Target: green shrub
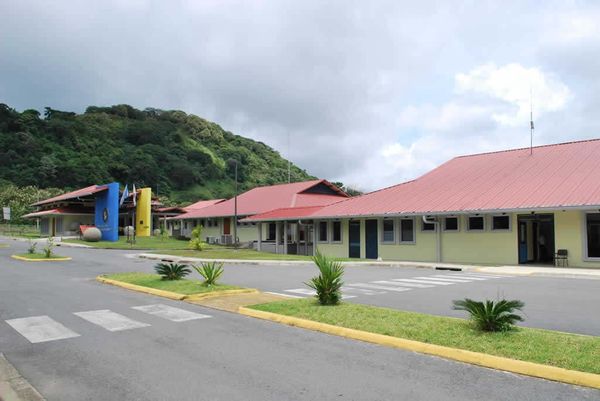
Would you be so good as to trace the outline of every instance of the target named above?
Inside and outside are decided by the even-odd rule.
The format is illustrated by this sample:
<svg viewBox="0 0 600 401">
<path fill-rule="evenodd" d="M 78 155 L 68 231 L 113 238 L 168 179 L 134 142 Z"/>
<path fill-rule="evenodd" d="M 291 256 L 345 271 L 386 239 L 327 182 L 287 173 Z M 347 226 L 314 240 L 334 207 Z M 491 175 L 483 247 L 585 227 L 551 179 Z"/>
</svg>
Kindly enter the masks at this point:
<svg viewBox="0 0 600 401">
<path fill-rule="evenodd" d="M 453 309 L 467 311 L 479 330 L 491 332 L 506 331 L 511 330 L 516 322 L 523 321 L 522 317 L 514 313 L 515 310 L 522 310 L 524 303 L 518 300 L 507 300 L 503 299 L 495 302 L 490 300 L 483 302 L 475 301 L 466 297 L 466 299 L 453 301 Z"/>
<path fill-rule="evenodd" d="M 35 254 L 37 246 L 37 243 L 30 240 L 29 239 L 28 253 L 31 254 Z"/>
<path fill-rule="evenodd" d="M 55 245 L 54 243 L 54 239 L 51 237 L 49 238 L 48 238 L 46 247 L 43 248 L 43 252 L 46 258 L 51 258 L 53 254 L 53 249 Z"/>
<path fill-rule="evenodd" d="M 199 225 L 193 229 L 191 233 L 191 238 L 189 242 L 189 248 L 193 250 L 200 251 L 201 251 L 203 245 L 201 239 L 202 227 L 203 226 Z"/>
<path fill-rule="evenodd" d="M 158 263 L 155 267 L 156 273 L 160 275 L 163 280 L 179 280 L 191 273 L 191 270 L 185 264 L 171 263 Z"/>
<path fill-rule="evenodd" d="M 341 298 L 341 288 L 343 284 L 342 277 L 344 272 L 342 263 L 334 259 L 325 256 L 317 252 L 313 259 L 314 263 L 319 267 L 320 274 L 315 277 L 305 284 L 316 291 L 316 297 L 321 305 L 334 305 L 338 304 Z"/>
<path fill-rule="evenodd" d="M 204 279 L 204 285 L 209 286 L 216 284 L 218 279 L 220 278 L 223 273 L 223 262 L 205 262 L 201 263 L 201 266 L 192 266 Z"/>
</svg>

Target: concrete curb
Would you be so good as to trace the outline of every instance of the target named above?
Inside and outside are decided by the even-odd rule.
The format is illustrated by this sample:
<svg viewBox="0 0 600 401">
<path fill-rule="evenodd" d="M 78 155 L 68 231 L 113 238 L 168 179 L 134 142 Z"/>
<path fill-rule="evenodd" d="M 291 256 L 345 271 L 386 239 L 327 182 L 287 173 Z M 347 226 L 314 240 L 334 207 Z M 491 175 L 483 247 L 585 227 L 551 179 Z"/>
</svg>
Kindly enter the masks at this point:
<svg viewBox="0 0 600 401">
<path fill-rule="evenodd" d="M 45 401 L 41 394 L 24 378 L 20 374 L 8 360 L 0 352 L 0 392 L 1 400 L 8 401 Z"/>
<path fill-rule="evenodd" d="M 576 371 L 529 362 L 447 347 L 358 330 L 341 327 L 309 320 L 241 307 L 239 313 L 247 316 L 311 330 L 395 348 L 407 350 L 480 366 L 564 383 L 600 389 L 600 375 Z"/>
<path fill-rule="evenodd" d="M 97 276 L 96 280 L 102 283 L 109 284 L 131 290 L 175 300 L 198 300 L 220 296 L 233 295 L 249 293 L 258 293 L 258 290 L 248 288 L 218 291 L 196 294 L 182 294 L 164 290 L 155 289 L 151 288 L 128 283 L 117 280 L 111 279 L 101 276 Z"/>
<path fill-rule="evenodd" d="M 11 255 L 11 258 L 22 261 L 31 262 L 53 262 L 68 261 L 73 259 L 70 257 L 51 258 L 43 259 L 31 259 L 24 257 L 16 255 Z"/>
</svg>

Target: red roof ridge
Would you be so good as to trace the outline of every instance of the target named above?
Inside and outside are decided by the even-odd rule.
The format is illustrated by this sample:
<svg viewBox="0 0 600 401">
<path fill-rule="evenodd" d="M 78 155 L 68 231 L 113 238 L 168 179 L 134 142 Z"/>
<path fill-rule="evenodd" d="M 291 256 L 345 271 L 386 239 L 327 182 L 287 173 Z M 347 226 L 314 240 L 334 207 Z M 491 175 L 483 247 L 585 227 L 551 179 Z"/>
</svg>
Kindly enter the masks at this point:
<svg viewBox="0 0 600 401">
<path fill-rule="evenodd" d="M 470 154 L 461 155 L 457 156 L 450 160 L 461 158 L 465 158 L 469 157 L 485 155 L 492 154 L 504 153 L 520 151 L 530 149 L 530 147 L 523 147 L 517 148 L 494 151 L 483 152 Z M 575 144 L 589 142 L 595 142 L 600 141 L 600 138 L 590 138 L 592 139 L 576 140 L 570 141 L 550 144 L 538 145 L 531 147 L 535 149 Z"/>
</svg>

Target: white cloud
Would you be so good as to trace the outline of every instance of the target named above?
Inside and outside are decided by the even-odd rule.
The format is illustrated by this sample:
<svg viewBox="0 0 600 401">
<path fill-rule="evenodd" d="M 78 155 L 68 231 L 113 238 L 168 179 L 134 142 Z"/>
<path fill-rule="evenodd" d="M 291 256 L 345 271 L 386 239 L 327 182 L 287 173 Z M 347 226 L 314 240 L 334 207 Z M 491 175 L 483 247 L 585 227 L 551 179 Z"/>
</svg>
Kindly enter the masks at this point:
<svg viewBox="0 0 600 401">
<path fill-rule="evenodd" d="M 535 67 L 527 68 L 517 63 L 513 63 L 499 67 L 491 63 L 476 67 L 467 73 L 462 73 L 455 75 L 457 93 L 480 93 L 505 102 L 516 107 L 515 112 L 494 112 L 493 118 L 500 123 L 514 126 L 526 121 L 530 111 L 530 100 L 533 99 L 534 111 L 537 116 L 547 112 L 562 110 L 571 96 L 569 88 L 556 77 Z"/>
</svg>

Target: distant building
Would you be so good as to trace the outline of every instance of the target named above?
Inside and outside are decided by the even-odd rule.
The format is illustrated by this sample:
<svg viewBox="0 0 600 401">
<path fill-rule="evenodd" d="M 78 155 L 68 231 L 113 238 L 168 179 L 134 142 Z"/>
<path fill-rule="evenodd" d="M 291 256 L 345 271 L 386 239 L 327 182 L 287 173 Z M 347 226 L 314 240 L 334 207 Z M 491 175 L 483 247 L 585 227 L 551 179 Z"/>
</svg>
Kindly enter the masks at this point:
<svg viewBox="0 0 600 401">
<path fill-rule="evenodd" d="M 564 257 L 558 262 L 581 267 L 600 267 L 600 139 L 534 147 L 531 155 L 529 148 L 478 154 L 454 158 L 417 179 L 394 186 L 323 206 L 294 205 L 249 216 L 242 223 L 261 224 L 276 232 L 288 232 L 290 225 L 300 221 L 310 230 L 314 226 L 318 251 L 331 256 L 374 259 L 482 264 L 553 264 L 558 252 Z M 277 250 L 283 253 L 295 253 L 286 237 L 276 236 Z"/>
</svg>

